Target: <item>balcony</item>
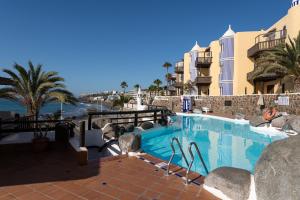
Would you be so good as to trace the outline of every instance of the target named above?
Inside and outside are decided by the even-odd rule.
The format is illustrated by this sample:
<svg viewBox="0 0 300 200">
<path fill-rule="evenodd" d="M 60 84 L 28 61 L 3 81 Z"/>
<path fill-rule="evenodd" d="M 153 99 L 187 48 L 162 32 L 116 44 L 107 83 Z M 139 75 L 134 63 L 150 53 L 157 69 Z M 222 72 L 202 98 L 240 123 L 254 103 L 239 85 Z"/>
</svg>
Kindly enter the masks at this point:
<svg viewBox="0 0 300 200">
<path fill-rule="evenodd" d="M 176 88 L 183 88 L 183 82 L 176 82 L 172 85 Z"/>
<path fill-rule="evenodd" d="M 183 74 L 184 72 L 184 62 L 182 61 L 178 62 L 175 64 L 175 73 L 179 74 Z"/>
<path fill-rule="evenodd" d="M 210 85 L 212 82 L 212 77 L 210 76 L 198 76 L 195 81 L 195 84 L 198 85 Z"/>
<path fill-rule="evenodd" d="M 260 35 L 256 37 L 255 41 L 255 45 L 251 47 L 248 51 L 248 57 L 251 58 L 255 57 L 261 52 L 267 50 L 271 50 L 271 49 L 283 44 L 285 44 L 286 36 L 286 30 L 280 30 L 282 31 L 272 32 L 268 32 L 270 33 Z"/>
<path fill-rule="evenodd" d="M 254 76 L 256 73 L 255 69 L 254 71 L 247 73 L 247 80 L 252 83 L 257 82 L 266 82 L 275 80 L 281 77 L 279 76 L 281 75 L 279 75 L 275 73 L 266 73 L 259 75 L 254 78 Z"/>
<path fill-rule="evenodd" d="M 209 51 L 207 52 L 199 52 L 196 62 L 196 67 L 201 68 L 209 68 L 212 62 L 212 55 L 211 57 L 212 53 Z"/>
<path fill-rule="evenodd" d="M 172 74 L 170 78 L 170 80 L 175 81 L 177 79 L 177 75 L 176 74 Z"/>
</svg>

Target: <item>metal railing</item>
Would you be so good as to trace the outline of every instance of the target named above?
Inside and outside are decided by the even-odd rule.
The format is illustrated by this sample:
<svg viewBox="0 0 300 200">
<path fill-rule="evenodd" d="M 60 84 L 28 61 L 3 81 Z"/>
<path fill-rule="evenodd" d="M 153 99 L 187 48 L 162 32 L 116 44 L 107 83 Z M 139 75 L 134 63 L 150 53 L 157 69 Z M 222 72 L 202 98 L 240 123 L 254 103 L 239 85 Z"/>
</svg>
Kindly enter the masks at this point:
<svg viewBox="0 0 300 200">
<path fill-rule="evenodd" d="M 192 147 L 194 146 L 202 164 L 205 170 L 206 174 L 208 174 L 209 173 L 202 156 L 200 151 L 196 143 L 195 142 L 191 142 L 189 145 L 189 153 L 191 157 L 191 161 L 189 165 L 188 169 L 186 173 L 186 184 L 187 184 L 191 183 L 189 181 L 189 174 L 194 162 L 195 157 L 192 151 Z"/>
<path fill-rule="evenodd" d="M 28 132 L 44 130 L 51 131 L 51 130 L 55 130 L 55 127 L 57 123 L 68 123 L 73 124 L 73 122 L 69 120 L 33 120 L 30 118 L 27 119 L 23 118 L 20 121 L 19 119 L 7 121 L 2 121 L 0 117 L 0 133 L 9 133 Z"/>
<path fill-rule="evenodd" d="M 168 163 L 167 168 L 166 174 L 167 176 L 170 175 L 170 165 L 176 153 L 174 146 L 174 142 L 176 142 L 179 147 L 179 148 L 181 152 L 182 157 L 183 157 L 185 162 L 188 167 L 189 165 L 189 163 L 186 157 L 184 152 L 183 151 L 179 141 L 178 138 L 174 137 L 173 137 L 171 141 L 172 154 Z"/>
<path fill-rule="evenodd" d="M 257 54 L 258 53 L 265 50 L 269 50 L 277 46 L 284 44 L 287 36 L 287 30 L 285 29 L 281 29 L 283 30 L 275 31 L 270 31 L 270 32 L 258 35 L 255 39 L 255 43 L 248 51 L 248 57 L 255 57 Z"/>
<path fill-rule="evenodd" d="M 120 125 L 121 124 L 132 124 L 136 127 L 141 123 L 150 121 L 155 123 L 160 119 L 164 117 L 165 108 L 156 108 L 158 109 L 153 109 L 138 111 L 123 111 L 103 112 L 92 112 L 88 113 L 88 130 L 92 130 L 92 120 L 93 116 L 99 116 L 101 117 L 106 116 L 107 118 L 110 122 L 112 124 Z"/>
<path fill-rule="evenodd" d="M 182 66 L 176 66 L 175 69 L 175 73 L 180 74 L 178 73 L 183 73 L 184 71 L 184 67 Z"/>
</svg>

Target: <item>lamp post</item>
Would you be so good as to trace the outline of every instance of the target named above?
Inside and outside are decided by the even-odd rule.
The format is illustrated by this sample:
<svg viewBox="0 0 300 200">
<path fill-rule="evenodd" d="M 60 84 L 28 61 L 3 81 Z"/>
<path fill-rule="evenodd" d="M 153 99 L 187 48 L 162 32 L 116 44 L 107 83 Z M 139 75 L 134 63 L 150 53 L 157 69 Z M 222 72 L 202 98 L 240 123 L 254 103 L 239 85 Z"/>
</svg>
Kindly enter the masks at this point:
<svg viewBox="0 0 300 200">
<path fill-rule="evenodd" d="M 100 98 L 96 97 L 97 101 L 97 113 L 99 110 L 99 99 Z"/>
<path fill-rule="evenodd" d="M 63 120 L 63 102 L 61 102 L 61 113 L 60 120 Z"/>
<path fill-rule="evenodd" d="M 101 106 L 100 104 L 101 112 L 103 111 L 102 105 L 102 101 L 103 99 L 101 97 L 100 102 Z"/>
</svg>

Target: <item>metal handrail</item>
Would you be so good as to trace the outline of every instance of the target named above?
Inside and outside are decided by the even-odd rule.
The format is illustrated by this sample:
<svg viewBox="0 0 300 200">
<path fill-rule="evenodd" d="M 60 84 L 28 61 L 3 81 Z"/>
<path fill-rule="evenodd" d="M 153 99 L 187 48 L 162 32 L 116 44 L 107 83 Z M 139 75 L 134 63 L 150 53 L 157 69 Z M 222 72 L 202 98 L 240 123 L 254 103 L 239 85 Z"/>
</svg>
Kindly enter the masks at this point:
<svg viewBox="0 0 300 200">
<path fill-rule="evenodd" d="M 197 144 L 195 142 L 191 142 L 189 145 L 189 153 L 191 157 L 191 159 L 192 159 L 190 164 L 186 173 L 186 184 L 189 184 L 189 173 L 194 162 L 194 158 L 195 158 L 193 153 L 192 151 L 192 147 L 194 146 L 200 159 L 205 170 L 207 174 L 209 173 L 207 168 L 205 164 L 202 156 Z"/>
<path fill-rule="evenodd" d="M 178 145 L 182 155 L 187 165 L 188 166 L 189 166 L 189 162 L 188 162 L 186 157 L 183 151 L 179 141 L 178 138 L 174 137 L 173 137 L 171 141 L 172 154 L 168 163 L 166 174 L 167 175 L 169 175 L 170 165 L 173 159 L 176 152 L 174 146 L 174 141 L 176 141 Z"/>
</svg>

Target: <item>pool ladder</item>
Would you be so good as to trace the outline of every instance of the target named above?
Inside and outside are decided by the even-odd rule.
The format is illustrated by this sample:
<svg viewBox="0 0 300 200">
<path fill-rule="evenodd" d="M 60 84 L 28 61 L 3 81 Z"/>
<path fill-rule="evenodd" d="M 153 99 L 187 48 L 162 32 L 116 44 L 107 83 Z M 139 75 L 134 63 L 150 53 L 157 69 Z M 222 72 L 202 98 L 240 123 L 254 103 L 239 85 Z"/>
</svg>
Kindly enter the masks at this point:
<svg viewBox="0 0 300 200">
<path fill-rule="evenodd" d="M 167 168 L 166 175 L 170 175 L 170 165 L 176 153 L 174 146 L 174 142 L 176 142 L 179 147 L 179 149 L 183 158 L 185 162 L 188 167 L 186 172 L 185 183 L 186 185 L 190 183 L 189 178 L 189 174 L 194 163 L 194 161 L 195 157 L 193 152 L 192 151 L 192 147 L 194 147 L 197 153 L 204 168 L 207 174 L 209 173 L 207 168 L 205 164 L 202 156 L 197 144 L 194 142 L 192 142 L 190 143 L 188 148 L 191 159 L 191 162 L 189 163 L 185 154 L 180 143 L 178 138 L 174 137 L 171 141 L 172 154 L 168 163 Z"/>
</svg>

